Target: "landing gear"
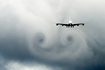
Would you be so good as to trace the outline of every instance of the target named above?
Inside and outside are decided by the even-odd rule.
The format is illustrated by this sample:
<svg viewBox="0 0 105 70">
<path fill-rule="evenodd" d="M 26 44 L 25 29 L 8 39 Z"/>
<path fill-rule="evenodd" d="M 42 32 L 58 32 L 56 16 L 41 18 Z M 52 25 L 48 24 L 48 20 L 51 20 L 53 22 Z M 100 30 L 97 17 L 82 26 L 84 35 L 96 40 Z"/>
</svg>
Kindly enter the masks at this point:
<svg viewBox="0 0 105 70">
<path fill-rule="evenodd" d="M 71 26 L 71 29 L 73 27 L 74 29 L 74 26 Z"/>
</svg>

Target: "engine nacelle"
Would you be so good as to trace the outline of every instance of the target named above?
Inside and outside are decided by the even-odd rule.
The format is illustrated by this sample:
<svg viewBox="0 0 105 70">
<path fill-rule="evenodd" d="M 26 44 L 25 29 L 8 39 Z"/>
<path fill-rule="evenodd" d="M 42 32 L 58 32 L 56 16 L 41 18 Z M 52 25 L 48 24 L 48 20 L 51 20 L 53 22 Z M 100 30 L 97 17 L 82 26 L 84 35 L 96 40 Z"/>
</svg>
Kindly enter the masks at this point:
<svg viewBox="0 0 105 70">
<path fill-rule="evenodd" d="M 83 24 L 82 24 L 83 26 L 85 25 Z"/>
<path fill-rule="evenodd" d="M 58 26 L 58 24 L 55 25 Z"/>
</svg>

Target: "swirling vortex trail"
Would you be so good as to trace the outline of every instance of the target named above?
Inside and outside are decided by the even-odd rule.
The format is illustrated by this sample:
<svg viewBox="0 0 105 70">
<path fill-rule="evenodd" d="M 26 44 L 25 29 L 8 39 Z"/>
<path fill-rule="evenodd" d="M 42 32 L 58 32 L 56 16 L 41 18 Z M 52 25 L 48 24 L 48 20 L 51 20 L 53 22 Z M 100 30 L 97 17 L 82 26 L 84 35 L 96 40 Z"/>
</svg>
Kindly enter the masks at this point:
<svg viewBox="0 0 105 70">
<path fill-rule="evenodd" d="M 72 30 L 68 30 L 70 31 L 65 31 L 61 33 L 58 35 L 60 37 L 56 40 L 59 42 L 55 42 L 51 45 L 49 45 L 51 41 L 52 43 L 53 41 L 50 40 L 52 39 L 47 40 L 45 34 L 41 32 L 37 33 L 33 33 L 29 41 L 29 48 L 32 53 L 35 57 L 43 58 L 43 60 L 57 61 L 66 59 L 69 60 L 75 60 L 82 57 L 82 58 L 85 57 L 87 56 L 85 55 L 89 55 L 91 54 L 87 51 L 89 51 L 89 47 L 87 45 L 84 34 L 81 30 L 74 30 L 76 31 Z M 46 47 L 48 48 L 45 48 Z"/>
</svg>

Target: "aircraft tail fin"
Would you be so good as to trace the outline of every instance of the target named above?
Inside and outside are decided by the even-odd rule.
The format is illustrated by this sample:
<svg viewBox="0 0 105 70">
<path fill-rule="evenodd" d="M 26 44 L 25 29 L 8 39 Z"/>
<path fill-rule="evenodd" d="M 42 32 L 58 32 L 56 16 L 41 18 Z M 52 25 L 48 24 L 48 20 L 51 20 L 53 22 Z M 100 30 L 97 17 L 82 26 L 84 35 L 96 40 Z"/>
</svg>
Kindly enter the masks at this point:
<svg viewBox="0 0 105 70">
<path fill-rule="evenodd" d="M 69 19 L 69 23 L 72 23 L 71 19 L 70 21 Z"/>
</svg>

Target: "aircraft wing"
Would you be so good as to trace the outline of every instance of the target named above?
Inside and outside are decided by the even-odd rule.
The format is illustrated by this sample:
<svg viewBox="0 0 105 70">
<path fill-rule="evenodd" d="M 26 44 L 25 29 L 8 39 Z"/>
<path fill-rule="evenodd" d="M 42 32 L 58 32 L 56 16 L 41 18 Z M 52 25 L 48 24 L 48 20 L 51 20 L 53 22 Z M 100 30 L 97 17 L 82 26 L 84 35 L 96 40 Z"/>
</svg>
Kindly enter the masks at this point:
<svg viewBox="0 0 105 70">
<path fill-rule="evenodd" d="M 68 24 L 60 23 L 56 23 L 56 25 L 60 25 L 65 26 Z"/>
<path fill-rule="evenodd" d="M 75 26 L 84 25 L 84 23 L 78 23 L 76 24 L 72 24 Z"/>
</svg>

